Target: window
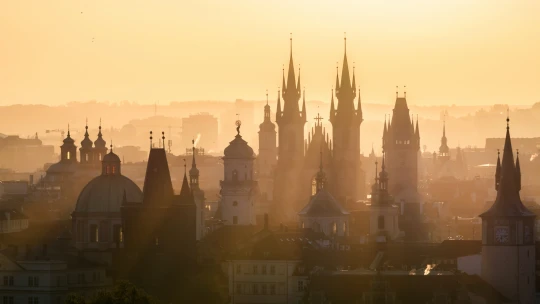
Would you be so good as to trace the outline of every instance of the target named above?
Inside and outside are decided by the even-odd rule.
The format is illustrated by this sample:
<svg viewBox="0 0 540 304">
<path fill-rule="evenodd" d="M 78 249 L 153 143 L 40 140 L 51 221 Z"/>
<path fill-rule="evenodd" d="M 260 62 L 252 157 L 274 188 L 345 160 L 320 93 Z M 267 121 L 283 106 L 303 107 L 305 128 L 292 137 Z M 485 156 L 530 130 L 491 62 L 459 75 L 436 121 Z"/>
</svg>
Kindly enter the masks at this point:
<svg viewBox="0 0 540 304">
<path fill-rule="evenodd" d="M 266 295 L 267 293 L 267 285 L 265 284 L 264 283 L 261 287 L 261 294 Z"/>
<path fill-rule="evenodd" d="M 342 224 L 343 228 L 342 226 L 343 232 L 345 235 L 347 232 L 347 223 L 345 222 Z"/>
<path fill-rule="evenodd" d="M 237 201 L 233 201 L 232 205 L 234 206 L 238 206 L 238 202 Z"/>
<path fill-rule="evenodd" d="M 253 284 L 253 294 L 258 295 L 256 294 L 260 294 L 259 293 L 258 285 L 257 284 Z"/>
<path fill-rule="evenodd" d="M 237 216 L 233 216 L 233 224 L 238 224 L 238 217 Z"/>
<path fill-rule="evenodd" d="M 255 265 L 253 267 L 253 274 L 258 274 L 258 267 L 259 266 Z"/>
<path fill-rule="evenodd" d="M 312 179 L 311 188 L 311 195 L 315 195 L 317 192 L 317 184 L 316 177 L 315 175 Z"/>
<path fill-rule="evenodd" d="M 37 297 L 29 297 L 28 300 L 28 304 L 39 304 L 39 298 Z"/>
<path fill-rule="evenodd" d="M 14 297 L 12 296 L 3 296 L 3 304 L 13 304 L 14 302 Z"/>
<path fill-rule="evenodd" d="M 159 246 L 159 238 L 157 237 L 155 237 L 155 246 Z"/>
<path fill-rule="evenodd" d="M 69 159 L 71 158 L 71 155 L 70 151 L 67 151 L 66 155 L 66 159 L 70 160 Z"/>
<path fill-rule="evenodd" d="M 97 225 L 93 224 L 94 225 L 90 225 L 90 242 L 99 242 L 99 229 Z"/>
<path fill-rule="evenodd" d="M 110 171 L 110 167 L 108 166 L 106 166 L 106 174 L 108 175 Z"/>
<path fill-rule="evenodd" d="M 378 219 L 378 229 L 382 229 L 381 230 L 385 229 L 384 216 L 379 216 Z"/>
<path fill-rule="evenodd" d="M 265 265 L 264 264 L 261 268 L 261 273 L 264 275 L 268 274 L 267 273 L 267 266 Z"/>
<path fill-rule="evenodd" d="M 102 156 L 100 152 L 98 155 L 99 162 L 100 161 L 102 160 Z"/>
<path fill-rule="evenodd" d="M 271 284 L 270 287 L 270 293 L 271 295 L 275 295 L 276 293 L 276 286 L 275 284 Z"/>
<path fill-rule="evenodd" d="M 28 277 L 28 286 L 31 287 L 38 287 L 39 285 L 39 278 L 36 276 L 32 276 Z"/>
<path fill-rule="evenodd" d="M 236 268 L 236 274 L 241 274 L 241 265 L 237 265 Z"/>
<path fill-rule="evenodd" d="M 112 166 L 112 174 L 114 175 L 116 172 L 116 166 Z"/>
<path fill-rule="evenodd" d="M 305 228 L 305 224 L 302 220 L 301 227 L 303 230 Z"/>
<path fill-rule="evenodd" d="M 123 241 L 123 239 L 122 226 L 117 224 L 113 226 L 113 241 L 116 243 L 122 243 Z"/>
<path fill-rule="evenodd" d="M 337 232 L 337 224 L 334 222 L 332 225 L 332 234 L 336 234 Z"/>
<path fill-rule="evenodd" d="M 88 162 L 89 160 L 89 156 L 86 152 L 85 157 L 85 161 Z"/>
<path fill-rule="evenodd" d="M 300 292 L 304 291 L 304 282 L 302 281 L 298 281 L 298 291 Z"/>
<path fill-rule="evenodd" d="M 14 280 L 13 276 L 4 276 L 4 286 L 13 286 L 14 284 Z"/>
<path fill-rule="evenodd" d="M 272 265 L 270 267 L 270 273 L 271 275 L 275 275 L 275 271 L 276 273 L 275 268 L 275 267 L 276 266 Z"/>
<path fill-rule="evenodd" d="M 236 293 L 238 294 L 242 294 L 242 285 L 239 283 L 237 283 L 236 286 Z"/>
</svg>

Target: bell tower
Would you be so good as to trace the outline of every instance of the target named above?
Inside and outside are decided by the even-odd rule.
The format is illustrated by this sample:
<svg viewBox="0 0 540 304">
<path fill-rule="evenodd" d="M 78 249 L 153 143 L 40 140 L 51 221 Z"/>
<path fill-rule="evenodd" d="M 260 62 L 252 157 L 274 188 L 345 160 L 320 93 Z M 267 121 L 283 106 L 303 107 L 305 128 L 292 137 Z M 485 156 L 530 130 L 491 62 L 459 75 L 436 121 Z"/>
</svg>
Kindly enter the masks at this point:
<svg viewBox="0 0 540 304">
<path fill-rule="evenodd" d="M 287 80 L 283 70 L 282 89 L 281 96 L 283 99 L 283 110 L 279 94 L 278 96 L 276 115 L 276 122 L 278 126 L 278 158 L 274 178 L 274 189 L 273 200 L 279 204 L 281 208 L 275 209 L 280 214 L 276 214 L 275 218 L 284 219 L 282 218 L 292 219 L 296 213 L 293 206 L 298 205 L 297 189 L 298 179 L 301 173 L 304 155 L 304 126 L 306 122 L 306 108 L 304 100 L 301 111 L 299 107 L 299 101 L 301 97 L 301 93 L 300 68 L 299 71 L 298 80 L 296 83 L 292 49 L 292 36 L 290 39 L 290 56 Z"/>
<path fill-rule="evenodd" d="M 337 199 L 344 205 L 350 200 L 355 201 L 360 198 L 365 197 L 365 178 L 364 173 L 361 168 L 360 155 L 360 126 L 363 120 L 360 93 L 356 88 L 356 83 L 354 69 L 353 65 L 352 83 L 351 83 L 346 50 L 346 37 L 345 39 L 345 49 L 343 63 L 341 82 L 340 81 L 338 71 L 336 74 L 335 95 L 338 100 L 337 108 L 334 108 L 333 97 L 332 98 L 330 113 L 330 121 L 333 127 L 333 157 L 334 171 L 333 192 Z M 354 103 L 358 94 L 358 99 L 356 109 Z"/>
<path fill-rule="evenodd" d="M 482 262 L 481 275 L 483 279 L 498 290 L 501 294 L 517 303 L 535 303 L 535 269 L 536 265 L 535 250 L 535 214 L 526 208 L 520 199 L 521 181 L 521 175 L 518 155 L 514 163 L 509 127 L 507 118 L 507 128 L 502 160 L 498 157 L 495 179 L 495 187 L 497 191 L 497 197 L 490 209 L 480 215 L 482 222 Z"/>
</svg>

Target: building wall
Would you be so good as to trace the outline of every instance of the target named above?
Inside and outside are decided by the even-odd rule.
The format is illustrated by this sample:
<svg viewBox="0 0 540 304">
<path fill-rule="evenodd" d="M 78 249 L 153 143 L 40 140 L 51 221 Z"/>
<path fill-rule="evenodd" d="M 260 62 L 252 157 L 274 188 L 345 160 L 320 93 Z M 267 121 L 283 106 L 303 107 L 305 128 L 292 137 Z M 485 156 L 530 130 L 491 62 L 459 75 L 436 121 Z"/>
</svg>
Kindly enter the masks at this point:
<svg viewBox="0 0 540 304">
<path fill-rule="evenodd" d="M 477 255 L 472 255 L 460 257 L 457 258 L 457 266 L 458 270 L 466 273 L 469 275 L 476 275 L 481 276 L 482 256 L 479 254 L 475 254 Z"/>
<path fill-rule="evenodd" d="M 232 260 L 226 262 L 227 271 L 229 282 L 229 295 L 231 299 L 231 303 L 299 303 L 303 296 L 304 286 L 307 286 L 307 276 L 295 276 L 294 273 L 301 261 L 263 260 Z"/>
</svg>

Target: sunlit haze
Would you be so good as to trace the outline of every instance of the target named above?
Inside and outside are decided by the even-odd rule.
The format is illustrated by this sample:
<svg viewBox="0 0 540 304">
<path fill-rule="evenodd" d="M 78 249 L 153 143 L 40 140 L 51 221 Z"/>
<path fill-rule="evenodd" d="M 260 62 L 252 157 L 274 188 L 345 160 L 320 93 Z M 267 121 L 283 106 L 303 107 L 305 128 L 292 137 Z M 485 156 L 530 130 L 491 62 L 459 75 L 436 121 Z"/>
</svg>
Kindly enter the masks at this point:
<svg viewBox="0 0 540 304">
<path fill-rule="evenodd" d="M 419 1 L 254 1 L 246 0 L 224 1 L 160 1 L 94 0 L 22 1 L 0 2 L 0 105 L 21 103 L 58 105 L 73 101 L 135 101 L 142 103 L 199 100 L 233 101 L 237 98 L 263 100 L 266 88 L 270 90 L 272 99 L 280 83 L 282 65 L 288 63 L 289 35 L 292 31 L 295 64 L 300 64 L 308 100 L 328 101 L 334 80 L 336 62 L 343 63 L 343 36 L 346 31 L 349 61 L 355 63 L 364 102 L 392 104 L 396 85 L 407 85 L 410 105 L 449 104 L 530 104 L 540 101 L 540 1 Z"/>
</svg>

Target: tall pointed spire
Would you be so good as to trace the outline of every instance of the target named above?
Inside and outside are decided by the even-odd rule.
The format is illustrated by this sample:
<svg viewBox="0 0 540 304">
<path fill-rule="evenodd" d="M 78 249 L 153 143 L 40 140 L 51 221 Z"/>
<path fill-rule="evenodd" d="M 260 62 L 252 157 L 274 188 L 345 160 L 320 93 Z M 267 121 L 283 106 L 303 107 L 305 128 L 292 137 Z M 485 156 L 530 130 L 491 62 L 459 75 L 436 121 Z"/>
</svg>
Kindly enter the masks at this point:
<svg viewBox="0 0 540 304">
<path fill-rule="evenodd" d="M 331 97 L 330 114 L 330 120 L 331 122 L 334 118 L 335 116 L 335 112 L 334 95 L 334 90 L 332 89 Z"/>
<path fill-rule="evenodd" d="M 339 71 L 338 64 L 336 61 L 336 80 L 335 87 L 336 95 L 337 95 L 340 88 L 339 75 Z"/>
<path fill-rule="evenodd" d="M 481 217 L 488 216 L 504 216 L 508 217 L 515 216 L 536 216 L 525 207 L 521 201 L 519 193 L 520 186 L 516 178 L 517 169 L 514 162 L 513 153 L 509 128 L 509 118 L 507 118 L 507 127 L 502 159 L 499 166 L 499 158 L 497 165 L 496 178 L 499 182 L 497 186 L 497 196 L 495 202 L 489 210 L 480 215 Z"/>
<path fill-rule="evenodd" d="M 338 99 L 340 95 L 341 96 L 352 94 L 353 96 L 353 89 L 351 85 L 350 75 L 349 71 L 347 55 L 346 42 L 346 35 L 344 38 L 344 57 L 342 71 L 341 82 L 339 88 L 338 95 L 339 93 Z"/>
<path fill-rule="evenodd" d="M 283 89 L 285 93 L 286 94 L 290 93 L 291 94 L 296 94 L 296 96 L 299 92 L 299 88 L 297 88 L 295 81 L 295 75 L 293 58 L 292 45 L 292 34 L 291 32 L 290 43 L 290 55 L 288 71 L 287 80 L 287 84 L 286 88 Z"/>
<path fill-rule="evenodd" d="M 278 90 L 278 96 L 276 112 L 276 122 L 278 122 L 280 120 L 282 112 L 281 109 L 280 92 L 279 88 Z"/>
<path fill-rule="evenodd" d="M 285 80 L 284 65 L 282 68 L 282 86 L 283 94 L 285 94 L 286 88 L 287 88 Z"/>
<path fill-rule="evenodd" d="M 357 108 L 356 113 L 357 111 L 357 117 L 361 120 L 363 120 L 363 116 L 362 105 L 361 100 L 360 87 L 358 87 L 358 97 Z M 354 83 L 354 78 L 353 81 Z"/>
<path fill-rule="evenodd" d="M 302 116 L 307 123 L 306 114 L 306 110 L 305 93 L 305 89 L 304 87 L 303 94 L 302 93 L 303 97 L 302 112 Z"/>
<path fill-rule="evenodd" d="M 516 173 L 515 171 L 516 177 L 515 176 L 516 181 L 516 185 L 519 192 L 521 189 L 521 172 L 519 158 L 519 150 L 515 150 L 517 151 L 516 154 L 517 154 L 516 159 Z"/>
<path fill-rule="evenodd" d="M 495 178 L 495 189 L 498 190 L 499 190 L 499 187 L 501 175 L 501 167 L 500 152 L 501 151 L 497 150 L 497 160 Z"/>
</svg>

